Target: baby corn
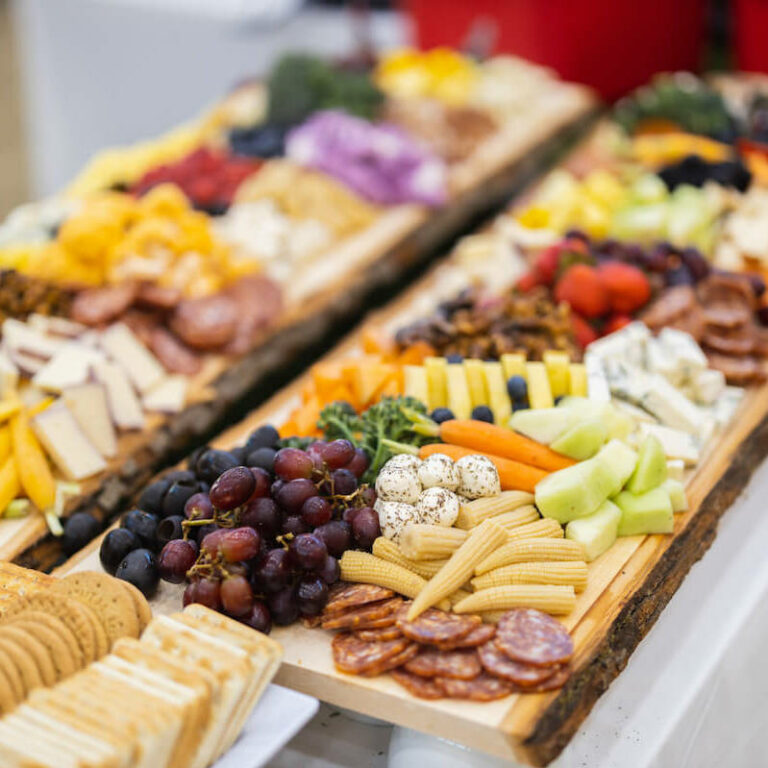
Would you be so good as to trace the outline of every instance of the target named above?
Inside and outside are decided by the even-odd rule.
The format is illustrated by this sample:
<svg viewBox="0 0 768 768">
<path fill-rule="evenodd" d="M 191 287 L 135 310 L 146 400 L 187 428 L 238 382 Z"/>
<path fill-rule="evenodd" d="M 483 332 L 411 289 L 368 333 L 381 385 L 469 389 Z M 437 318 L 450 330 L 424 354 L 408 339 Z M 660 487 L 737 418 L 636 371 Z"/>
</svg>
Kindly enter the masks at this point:
<svg viewBox="0 0 768 768">
<path fill-rule="evenodd" d="M 374 542 L 372 549 L 372 553 L 376 556 L 403 567 L 412 572 L 426 579 L 432 578 L 442 567 L 447 561 L 447 559 L 438 560 L 418 561 L 407 558 L 403 555 L 397 544 L 393 541 L 384 537 L 379 537 Z"/>
<path fill-rule="evenodd" d="M 588 571 L 586 562 L 580 561 L 563 561 L 561 562 L 529 562 L 506 566 L 495 569 L 473 579 L 471 584 L 476 591 L 498 586 L 525 584 L 536 584 L 573 586 L 577 593 L 583 591 L 586 586 Z"/>
<path fill-rule="evenodd" d="M 560 524 L 554 520 L 545 518 L 523 525 L 518 526 L 512 529 L 508 529 L 508 541 L 532 538 L 564 538 L 564 530 Z"/>
<path fill-rule="evenodd" d="M 468 532 L 460 529 L 436 525 L 426 524 L 409 523 L 404 528 L 400 537 L 399 544 L 402 554 L 406 557 L 413 560 L 436 560 L 448 558 L 464 543 L 468 536 Z"/>
<path fill-rule="evenodd" d="M 455 613 L 473 613 L 489 611 L 504 611 L 519 607 L 534 608 L 552 614 L 560 615 L 571 613 L 575 604 L 575 592 L 572 586 L 540 585 L 509 585 L 488 588 L 477 592 L 452 606 Z"/>
<path fill-rule="evenodd" d="M 494 551 L 476 566 L 475 573 L 478 576 L 503 566 L 526 562 L 578 560 L 582 561 L 586 560 L 583 545 L 577 542 L 560 538 L 529 538 L 510 541 Z"/>
<path fill-rule="evenodd" d="M 406 617 L 411 620 L 417 617 L 425 610 L 452 594 L 466 583 L 471 576 L 476 566 L 504 543 L 507 537 L 505 530 L 488 519 L 472 530 L 467 537 L 465 542 L 455 551 L 446 564 L 428 583 L 415 599 Z"/>
<path fill-rule="evenodd" d="M 534 497 L 530 492 L 514 491 L 504 491 L 496 496 L 477 499 L 462 505 L 457 519 L 455 523 L 456 527 L 468 530 L 477 526 L 486 519 L 505 513 L 513 511 L 525 505 L 533 505 Z"/>
<path fill-rule="evenodd" d="M 495 516 L 492 518 L 495 523 L 505 528 L 511 532 L 517 528 L 540 520 L 540 514 L 533 505 L 525 505 L 515 510 L 506 512 Z"/>
</svg>

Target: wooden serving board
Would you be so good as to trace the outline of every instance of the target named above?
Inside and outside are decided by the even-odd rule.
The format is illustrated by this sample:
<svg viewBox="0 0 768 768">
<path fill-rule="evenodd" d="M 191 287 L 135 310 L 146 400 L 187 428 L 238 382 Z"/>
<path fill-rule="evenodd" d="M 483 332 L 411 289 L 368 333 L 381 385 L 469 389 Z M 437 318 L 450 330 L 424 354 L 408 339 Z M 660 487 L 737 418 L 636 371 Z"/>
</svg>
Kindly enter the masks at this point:
<svg viewBox="0 0 768 768">
<path fill-rule="evenodd" d="M 587 88 L 556 82 L 524 119 L 512 120 L 480 146 L 470 159 L 451 169 L 451 200 L 447 206 L 433 211 L 417 205 L 401 205 L 386 210 L 370 227 L 342 242 L 301 270 L 292 281 L 287 293 L 292 300 L 275 326 L 269 329 L 251 353 L 239 359 L 208 355 L 203 371 L 190 382 L 190 404 L 177 416 L 149 416 L 145 430 L 120 436 L 117 456 L 110 461 L 106 471 L 81 483 L 82 493 L 67 506 L 67 514 L 85 509 L 107 519 L 115 515 L 156 471 L 181 457 L 211 433 L 238 418 L 238 404 L 265 381 L 304 356 L 314 357 L 327 336 L 337 337 L 341 322 L 354 323 L 384 289 L 399 282 L 483 216 L 497 209 L 550 164 L 581 135 L 596 115 L 596 100 Z M 47 570 L 62 559 L 56 540 L 48 535 L 43 516 L 35 514 L 19 520 L 0 520 L 0 560 L 16 560 L 28 566 Z"/>
<path fill-rule="evenodd" d="M 516 695 L 488 704 L 459 701 L 425 701 L 411 696 L 387 676 L 369 679 L 336 672 L 330 654 L 331 633 L 298 625 L 274 629 L 274 637 L 282 643 L 286 654 L 276 682 L 337 705 L 468 745 L 472 748 L 538 766 L 546 765 L 561 752 L 602 693 L 625 666 L 630 655 L 679 586 L 692 564 L 703 555 L 716 535 L 718 519 L 726 511 L 768 451 L 768 386 L 749 391 L 730 427 L 718 436 L 686 483 L 691 510 L 675 516 L 675 534 L 620 538 L 610 550 L 589 565 L 588 588 L 577 597 L 575 610 L 563 620 L 575 639 L 574 674 L 563 689 L 551 693 Z M 436 267 L 389 307 L 370 317 L 368 324 L 391 329 L 428 310 L 456 287 L 446 276 L 450 271 L 450 260 Z M 223 448 L 241 444 L 252 430 L 266 422 L 280 423 L 297 403 L 306 374 L 213 442 Z M 181 605 L 181 587 L 163 583 L 152 603 L 156 612 L 177 611 Z M 100 567 L 97 541 L 62 566 L 59 572 Z M 326 358 L 330 361 L 358 350 L 359 331 L 355 331 Z"/>
</svg>

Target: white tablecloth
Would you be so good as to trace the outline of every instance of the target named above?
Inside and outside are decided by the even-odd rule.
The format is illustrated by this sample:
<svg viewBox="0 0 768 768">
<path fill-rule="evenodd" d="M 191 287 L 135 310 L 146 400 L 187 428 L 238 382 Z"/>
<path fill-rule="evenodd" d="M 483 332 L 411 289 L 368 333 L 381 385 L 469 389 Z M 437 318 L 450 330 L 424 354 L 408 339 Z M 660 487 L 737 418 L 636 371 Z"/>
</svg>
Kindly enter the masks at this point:
<svg viewBox="0 0 768 768">
<path fill-rule="evenodd" d="M 703 559 L 696 564 L 655 625 L 631 657 L 626 668 L 600 700 L 575 737 L 553 766 L 560 768 L 763 768 L 768 765 L 767 733 L 768 718 L 768 464 L 761 467 L 742 496 L 722 519 L 717 538 Z M 269 764 L 278 768 L 328 768 L 332 766 L 383 768 L 435 768 L 511 765 L 477 755 L 406 729 L 363 725 L 324 705 L 309 725 Z"/>
</svg>

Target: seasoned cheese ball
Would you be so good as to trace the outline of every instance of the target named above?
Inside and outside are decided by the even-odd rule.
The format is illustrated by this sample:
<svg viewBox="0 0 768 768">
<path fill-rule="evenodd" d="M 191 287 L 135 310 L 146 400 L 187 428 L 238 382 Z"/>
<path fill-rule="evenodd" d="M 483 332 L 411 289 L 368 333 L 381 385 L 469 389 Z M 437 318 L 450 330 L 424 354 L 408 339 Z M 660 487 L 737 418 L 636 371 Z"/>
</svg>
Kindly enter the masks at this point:
<svg viewBox="0 0 768 768">
<path fill-rule="evenodd" d="M 459 473 L 453 460 L 445 454 L 435 453 L 423 461 L 418 471 L 418 476 L 422 486 L 425 489 L 436 487 L 445 488 L 453 492 L 458 487 L 459 481 Z"/>
<path fill-rule="evenodd" d="M 408 453 L 401 453 L 393 456 L 386 462 L 383 468 L 401 468 L 417 470 L 421 467 L 422 461 L 419 457 Z"/>
<path fill-rule="evenodd" d="M 396 542 L 398 542 L 404 528 L 408 523 L 419 522 L 419 517 L 415 506 L 406 503 L 389 501 L 383 501 L 378 498 L 374 505 L 374 509 L 378 513 L 381 531 L 383 536 Z"/>
<path fill-rule="evenodd" d="M 416 506 L 420 523 L 439 525 L 449 527 L 453 525 L 459 514 L 460 503 L 456 494 L 446 488 L 432 487 L 422 493 Z"/>
<path fill-rule="evenodd" d="M 460 478 L 458 493 L 470 499 L 498 495 L 501 491 L 500 481 L 497 469 L 490 459 L 480 455 L 470 455 L 461 458 L 456 463 Z"/>
<path fill-rule="evenodd" d="M 416 469 L 401 467 L 390 467 L 388 462 L 381 470 L 376 480 L 375 489 L 378 497 L 385 501 L 399 502 L 413 504 L 417 502 L 422 489 Z"/>
</svg>

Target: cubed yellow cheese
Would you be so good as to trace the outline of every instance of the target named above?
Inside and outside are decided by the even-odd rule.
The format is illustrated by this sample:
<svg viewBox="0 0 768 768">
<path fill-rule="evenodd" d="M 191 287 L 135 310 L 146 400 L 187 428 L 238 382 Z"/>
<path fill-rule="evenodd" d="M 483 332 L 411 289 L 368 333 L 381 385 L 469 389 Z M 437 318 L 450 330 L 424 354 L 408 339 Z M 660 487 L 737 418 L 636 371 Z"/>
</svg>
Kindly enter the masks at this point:
<svg viewBox="0 0 768 768">
<path fill-rule="evenodd" d="M 554 401 L 545 365 L 541 362 L 528 362 L 527 367 L 528 399 L 531 409 L 548 408 L 554 406 Z"/>
<path fill-rule="evenodd" d="M 570 360 L 569 356 L 566 352 L 553 350 L 548 350 L 543 353 L 543 360 L 547 373 L 553 398 L 569 394 L 570 378 L 569 368 Z"/>
</svg>

